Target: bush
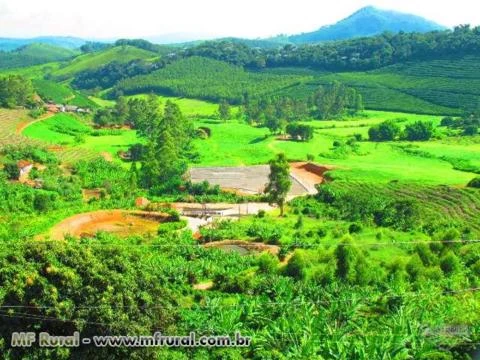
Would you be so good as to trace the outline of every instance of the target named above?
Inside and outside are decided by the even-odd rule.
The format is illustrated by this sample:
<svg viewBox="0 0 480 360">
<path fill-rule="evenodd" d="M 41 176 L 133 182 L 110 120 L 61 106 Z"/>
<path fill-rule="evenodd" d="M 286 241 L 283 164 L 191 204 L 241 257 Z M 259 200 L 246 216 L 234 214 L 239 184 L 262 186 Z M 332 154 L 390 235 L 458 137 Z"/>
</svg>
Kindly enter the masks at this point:
<svg viewBox="0 0 480 360">
<path fill-rule="evenodd" d="M 19 177 L 19 170 L 17 165 L 16 162 L 6 162 L 3 169 L 4 173 L 5 173 L 8 180 L 17 180 Z"/>
<path fill-rule="evenodd" d="M 257 218 L 265 218 L 266 212 L 265 210 L 259 210 L 257 214 Z"/>
<path fill-rule="evenodd" d="M 411 141 L 426 141 L 430 139 L 433 135 L 434 131 L 433 124 L 429 122 L 416 121 L 416 123 L 410 124 L 405 127 L 404 134 L 404 139 Z"/>
<path fill-rule="evenodd" d="M 478 134 L 478 126 L 473 125 L 469 125 L 464 128 L 463 135 L 468 136 L 474 136 Z"/>
<path fill-rule="evenodd" d="M 441 121 L 441 126 L 444 127 L 451 127 L 455 124 L 455 120 L 451 117 L 443 117 Z"/>
<path fill-rule="evenodd" d="M 181 221 L 169 222 L 163 223 L 159 225 L 158 230 L 158 235 L 165 235 L 171 232 L 180 230 L 184 229 L 187 225 L 187 221 L 185 220 L 179 220 Z"/>
<path fill-rule="evenodd" d="M 348 228 L 350 234 L 357 233 L 361 232 L 362 230 L 362 226 L 360 224 L 356 223 L 352 223 L 351 225 L 350 223 L 349 230 Z"/>
<path fill-rule="evenodd" d="M 333 283 L 335 280 L 335 264 L 330 262 L 328 263 L 322 263 L 315 266 L 312 270 L 308 278 L 312 282 L 319 285 L 326 286 Z"/>
<path fill-rule="evenodd" d="M 307 262 L 303 253 L 299 251 L 295 251 L 292 257 L 289 261 L 285 269 L 285 274 L 294 278 L 297 280 L 305 280 L 307 272 L 306 271 L 307 266 Z"/>
<path fill-rule="evenodd" d="M 418 254 L 414 254 L 410 259 L 406 266 L 406 270 L 410 277 L 410 279 L 414 281 L 418 279 L 424 274 L 425 270 L 424 266 Z"/>
<path fill-rule="evenodd" d="M 476 188 L 480 188 L 480 177 L 477 177 L 473 179 L 467 184 L 467 187 Z"/>
<path fill-rule="evenodd" d="M 58 197 L 58 193 L 52 193 L 44 192 L 43 191 L 35 194 L 33 205 L 34 205 L 34 209 L 40 212 L 46 212 L 56 207 L 56 202 Z"/>
<path fill-rule="evenodd" d="M 279 263 L 278 259 L 276 257 L 269 253 L 262 253 L 258 258 L 258 264 L 260 272 L 268 274 L 272 274 L 276 272 L 278 267 Z"/>
<path fill-rule="evenodd" d="M 428 266 L 426 267 L 436 264 L 436 257 L 432 252 L 430 248 L 425 244 L 418 244 L 416 247 L 416 252 L 419 256 L 422 261 L 423 265 Z"/>
<path fill-rule="evenodd" d="M 378 142 L 385 141 L 393 141 L 399 136 L 400 132 L 400 127 L 393 121 L 389 120 L 377 125 L 370 128 L 368 132 L 370 141 L 374 141 Z"/>
<path fill-rule="evenodd" d="M 451 251 L 450 251 L 440 259 L 440 266 L 442 270 L 446 275 L 450 275 L 456 272 L 460 269 L 461 265 L 459 260 L 457 256 Z"/>
<path fill-rule="evenodd" d="M 298 230 L 303 228 L 303 217 L 300 215 L 297 220 L 297 221 L 294 226 L 294 229 Z"/>
<path fill-rule="evenodd" d="M 279 241 L 282 235 L 280 228 L 274 225 L 263 223 L 258 222 L 254 222 L 247 230 L 247 236 L 253 237 L 259 241 L 266 242 L 273 244 L 277 244 Z"/>
<path fill-rule="evenodd" d="M 323 228 L 318 228 L 317 231 L 317 235 L 319 238 L 323 238 L 327 236 L 327 230 Z"/>
</svg>

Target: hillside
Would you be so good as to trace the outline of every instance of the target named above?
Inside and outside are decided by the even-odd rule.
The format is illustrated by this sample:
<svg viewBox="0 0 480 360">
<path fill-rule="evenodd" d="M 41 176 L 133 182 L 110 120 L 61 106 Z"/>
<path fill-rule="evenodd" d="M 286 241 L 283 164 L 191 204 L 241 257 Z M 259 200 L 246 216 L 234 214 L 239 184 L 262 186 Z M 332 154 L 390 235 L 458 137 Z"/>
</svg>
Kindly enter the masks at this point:
<svg viewBox="0 0 480 360">
<path fill-rule="evenodd" d="M 150 59 L 159 56 L 156 53 L 128 45 L 126 46 L 117 46 L 103 51 L 85 54 L 81 55 L 76 58 L 66 66 L 54 72 L 53 75 L 58 78 L 67 79 L 82 71 L 95 69 L 115 61 L 121 63 L 126 63 L 132 60 L 139 59 Z"/>
<path fill-rule="evenodd" d="M 147 75 L 138 76 L 120 81 L 116 89 L 122 91 L 126 94 L 133 94 L 154 92 L 164 95 L 182 96 L 214 101 L 226 99 L 234 103 L 240 103 L 246 93 L 257 96 L 263 94 L 270 93 L 286 87 L 291 86 L 304 78 L 303 76 L 283 74 L 282 75 L 257 73 L 245 71 L 242 67 L 234 66 L 220 61 L 199 57 L 192 57 L 172 63 L 164 68 Z"/>
<path fill-rule="evenodd" d="M 387 10 L 380 9 L 372 6 L 368 6 L 361 9 L 350 16 L 332 25 L 325 26 L 313 32 L 290 36 L 289 41 L 296 44 L 300 44 L 339 40 L 377 35 L 386 32 L 390 32 L 397 33 L 401 31 L 406 32 L 420 32 L 422 33 L 437 30 L 444 30 L 445 27 L 418 16 Z"/>
<path fill-rule="evenodd" d="M 361 91 L 366 107 L 370 109 L 394 111 L 402 111 L 415 113 L 460 115 L 463 109 L 476 110 L 480 101 L 480 77 L 476 69 L 480 66 L 480 57 L 467 56 L 460 59 L 450 60 L 437 60 L 410 62 L 385 67 L 372 71 L 368 71 L 329 73 L 317 71 L 307 71 L 296 68 L 279 68 L 265 71 L 270 73 L 281 74 L 281 73 L 302 75 L 309 74 L 313 79 L 283 90 L 281 94 L 297 98 L 304 98 L 310 95 L 318 86 L 327 84 L 333 81 L 339 81 Z"/>
<path fill-rule="evenodd" d="M 86 40 L 78 38 L 72 37 L 66 37 L 44 36 L 45 37 L 25 38 L 0 38 L 0 51 L 10 51 L 15 50 L 26 45 L 35 44 L 33 43 L 49 45 L 69 49 L 77 49 L 86 43 Z"/>
<path fill-rule="evenodd" d="M 0 69 L 6 69 L 26 67 L 50 62 L 63 61 L 75 56 L 78 52 L 71 50 L 50 45 L 34 43 L 36 44 L 27 45 L 11 52 L 6 52 L 0 51 Z"/>
</svg>

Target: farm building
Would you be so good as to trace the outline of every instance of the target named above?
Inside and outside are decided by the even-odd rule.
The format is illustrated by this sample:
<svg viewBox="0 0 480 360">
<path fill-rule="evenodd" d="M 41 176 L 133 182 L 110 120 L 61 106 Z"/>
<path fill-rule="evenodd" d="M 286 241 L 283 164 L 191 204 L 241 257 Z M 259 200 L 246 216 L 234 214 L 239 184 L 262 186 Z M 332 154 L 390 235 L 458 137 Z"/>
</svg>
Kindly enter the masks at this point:
<svg viewBox="0 0 480 360">
<path fill-rule="evenodd" d="M 21 160 L 17 162 L 17 166 L 19 171 L 19 180 L 20 182 L 24 182 L 28 180 L 28 177 L 30 172 L 33 168 L 33 163 L 30 162 L 26 160 Z"/>
</svg>

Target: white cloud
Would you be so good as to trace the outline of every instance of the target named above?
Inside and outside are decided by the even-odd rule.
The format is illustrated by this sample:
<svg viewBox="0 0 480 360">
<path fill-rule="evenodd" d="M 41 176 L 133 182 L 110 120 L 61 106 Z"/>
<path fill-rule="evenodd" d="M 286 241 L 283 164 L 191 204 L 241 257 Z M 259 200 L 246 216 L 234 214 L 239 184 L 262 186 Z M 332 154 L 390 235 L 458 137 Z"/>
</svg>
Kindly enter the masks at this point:
<svg viewBox="0 0 480 360">
<path fill-rule="evenodd" d="M 220 0 L 134 0 L 85 0 L 79 1 L 57 0 L 0 0 L 1 36 L 70 35 L 93 38 L 143 37 L 171 33 L 212 34 L 222 36 L 262 37 L 282 33 L 295 33 L 314 30 L 323 25 L 335 22 L 363 6 L 372 5 L 418 14 L 448 26 L 464 23 L 478 24 L 474 3 L 469 0 L 458 0 L 454 2 L 436 2 L 416 0 L 342 0 L 327 4 L 320 0 L 279 0 L 275 1 L 249 0 L 238 1 Z"/>
</svg>

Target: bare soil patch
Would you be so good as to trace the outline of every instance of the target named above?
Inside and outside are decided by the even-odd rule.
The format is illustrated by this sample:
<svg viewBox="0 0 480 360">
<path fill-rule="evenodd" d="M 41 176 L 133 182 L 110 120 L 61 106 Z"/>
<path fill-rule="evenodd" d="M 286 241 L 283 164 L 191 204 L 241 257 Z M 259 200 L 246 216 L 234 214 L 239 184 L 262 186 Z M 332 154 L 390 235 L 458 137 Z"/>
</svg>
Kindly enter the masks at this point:
<svg viewBox="0 0 480 360">
<path fill-rule="evenodd" d="M 63 240 L 67 234 L 76 237 L 91 237 L 100 231 L 110 232 L 122 237 L 134 235 L 139 235 L 156 234 L 159 224 L 168 220 L 169 215 L 163 213 L 139 211 L 115 210 L 101 210 L 88 213 L 78 214 L 64 220 L 55 226 L 50 230 L 49 237 L 55 240 Z"/>
<path fill-rule="evenodd" d="M 301 180 L 311 185 L 315 185 L 323 183 L 324 179 L 324 174 L 329 171 L 334 167 L 324 165 L 320 165 L 309 162 L 296 162 L 291 164 L 291 172 L 297 177 Z"/>
</svg>

